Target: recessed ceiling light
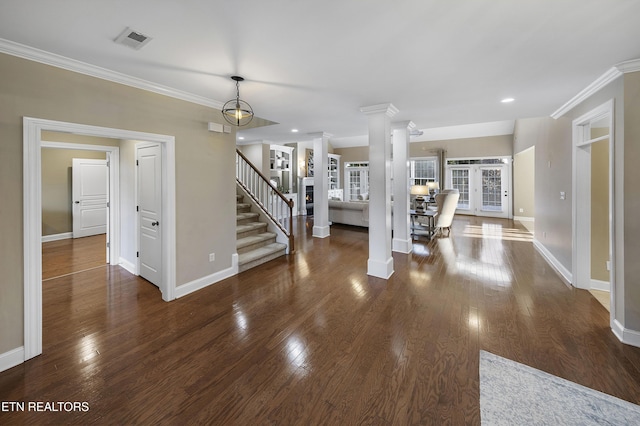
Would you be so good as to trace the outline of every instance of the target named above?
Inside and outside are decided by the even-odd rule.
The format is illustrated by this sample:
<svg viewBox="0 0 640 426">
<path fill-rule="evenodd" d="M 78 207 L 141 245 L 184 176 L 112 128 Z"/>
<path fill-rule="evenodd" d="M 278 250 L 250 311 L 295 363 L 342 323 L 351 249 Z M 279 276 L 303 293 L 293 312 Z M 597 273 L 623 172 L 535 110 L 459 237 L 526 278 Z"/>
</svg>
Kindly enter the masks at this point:
<svg viewBox="0 0 640 426">
<path fill-rule="evenodd" d="M 298 129 L 294 129 L 296 128 L 292 129 L 291 130 L 292 133 L 297 133 L 298 131 Z"/>
<path fill-rule="evenodd" d="M 512 98 L 505 98 L 500 101 L 503 103 L 510 103 L 514 101 L 516 99 Z"/>
</svg>

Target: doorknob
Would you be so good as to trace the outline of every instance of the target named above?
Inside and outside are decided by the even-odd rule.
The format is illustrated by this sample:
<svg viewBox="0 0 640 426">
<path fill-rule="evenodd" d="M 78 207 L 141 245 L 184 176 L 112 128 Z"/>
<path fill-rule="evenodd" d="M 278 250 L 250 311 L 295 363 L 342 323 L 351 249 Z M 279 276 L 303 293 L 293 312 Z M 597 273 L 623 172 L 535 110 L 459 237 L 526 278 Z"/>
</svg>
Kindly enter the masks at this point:
<svg viewBox="0 0 640 426">
<path fill-rule="evenodd" d="M 78 204 L 80 203 L 80 201 L 76 201 L 73 203 Z"/>
<path fill-rule="evenodd" d="M 151 224 L 151 226 L 157 226 L 159 225 L 159 221 L 153 221 Z"/>
</svg>

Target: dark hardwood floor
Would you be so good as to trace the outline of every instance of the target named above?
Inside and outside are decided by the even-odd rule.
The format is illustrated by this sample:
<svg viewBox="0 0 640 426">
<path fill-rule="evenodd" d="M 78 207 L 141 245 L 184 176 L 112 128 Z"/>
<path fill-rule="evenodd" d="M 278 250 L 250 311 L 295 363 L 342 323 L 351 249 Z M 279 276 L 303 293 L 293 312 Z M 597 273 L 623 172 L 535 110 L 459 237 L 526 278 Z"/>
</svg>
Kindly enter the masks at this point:
<svg viewBox="0 0 640 426">
<path fill-rule="evenodd" d="M 87 412 L 0 412 L 0 424 L 298 424 L 350 425 L 355 424 L 479 424 L 479 350 L 485 350 L 632 402 L 640 403 L 640 349 L 621 344 L 609 330 L 609 313 L 587 292 L 566 286 L 533 247 L 529 233 L 511 221 L 457 216 L 450 237 L 415 241 L 412 255 L 394 254 L 395 272 L 389 281 L 366 276 L 368 233 L 361 228 L 333 225 L 329 239 L 311 238 L 312 223 L 297 221 L 297 253 L 253 269 L 172 302 L 162 302 L 158 288 L 118 267 L 104 266 L 44 281 L 44 350 L 41 356 L 0 374 L 0 401 L 87 401 Z"/>
</svg>

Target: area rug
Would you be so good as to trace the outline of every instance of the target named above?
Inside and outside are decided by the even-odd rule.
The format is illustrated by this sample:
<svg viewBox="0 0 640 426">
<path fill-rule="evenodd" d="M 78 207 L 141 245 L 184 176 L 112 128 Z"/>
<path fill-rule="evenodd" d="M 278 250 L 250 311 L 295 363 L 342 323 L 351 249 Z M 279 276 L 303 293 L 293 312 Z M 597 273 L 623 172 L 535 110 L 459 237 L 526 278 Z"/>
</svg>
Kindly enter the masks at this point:
<svg viewBox="0 0 640 426">
<path fill-rule="evenodd" d="M 481 423 L 486 426 L 501 425 L 640 425 L 640 406 L 628 402 L 577 384 L 547 373 L 484 351 L 480 351 L 480 391 Z"/>
</svg>

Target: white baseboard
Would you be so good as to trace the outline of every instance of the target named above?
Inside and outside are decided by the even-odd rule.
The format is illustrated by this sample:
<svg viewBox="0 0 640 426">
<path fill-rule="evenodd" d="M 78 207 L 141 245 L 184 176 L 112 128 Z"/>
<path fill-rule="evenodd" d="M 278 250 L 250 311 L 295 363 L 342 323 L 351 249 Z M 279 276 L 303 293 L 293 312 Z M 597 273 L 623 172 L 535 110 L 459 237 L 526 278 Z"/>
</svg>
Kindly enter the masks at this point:
<svg viewBox="0 0 640 426">
<path fill-rule="evenodd" d="M 614 320 L 612 328 L 613 332 L 616 336 L 622 343 L 637 347 L 640 347 L 640 332 L 633 330 L 626 329 L 617 321 L 619 320 Z"/>
<path fill-rule="evenodd" d="M 73 233 L 71 232 L 65 232 L 67 233 L 51 234 L 53 235 L 42 236 L 42 242 L 48 242 L 74 238 L 73 237 Z"/>
<path fill-rule="evenodd" d="M 0 355 L 0 372 L 7 370 L 11 368 L 24 362 L 25 361 L 25 357 L 24 346 L 11 350 Z"/>
<path fill-rule="evenodd" d="M 329 236 L 330 236 L 330 227 L 328 226 L 320 227 L 322 226 L 314 226 L 312 231 L 312 236 L 318 238 L 325 238 Z"/>
<path fill-rule="evenodd" d="M 411 253 L 413 248 L 412 240 L 407 240 L 396 238 L 398 239 L 394 238 L 392 241 L 392 251 L 407 254 Z"/>
<path fill-rule="evenodd" d="M 550 265 L 560 276 L 567 285 L 572 285 L 572 273 L 553 256 L 545 246 L 541 244 L 538 240 L 534 239 L 533 244 L 534 246 Z"/>
<path fill-rule="evenodd" d="M 528 217 L 514 216 L 513 219 L 519 221 L 534 222 L 534 218 L 532 217 Z"/>
<path fill-rule="evenodd" d="M 175 291 L 175 297 L 179 298 L 214 284 L 222 280 L 238 274 L 238 256 L 236 252 L 232 256 L 232 265 L 231 267 L 207 276 L 195 280 L 177 287 Z"/>
<path fill-rule="evenodd" d="M 368 267 L 367 274 L 376 277 L 388 280 L 394 272 L 394 262 L 392 257 L 384 261 L 380 260 L 368 259 Z"/>
<path fill-rule="evenodd" d="M 603 291 L 610 292 L 610 284 L 608 281 L 604 281 L 592 279 L 591 280 L 590 288 L 593 290 L 598 290 Z"/>
<path fill-rule="evenodd" d="M 121 257 L 120 256 L 118 264 L 133 275 L 137 275 L 136 269 L 136 265 Z"/>
</svg>

